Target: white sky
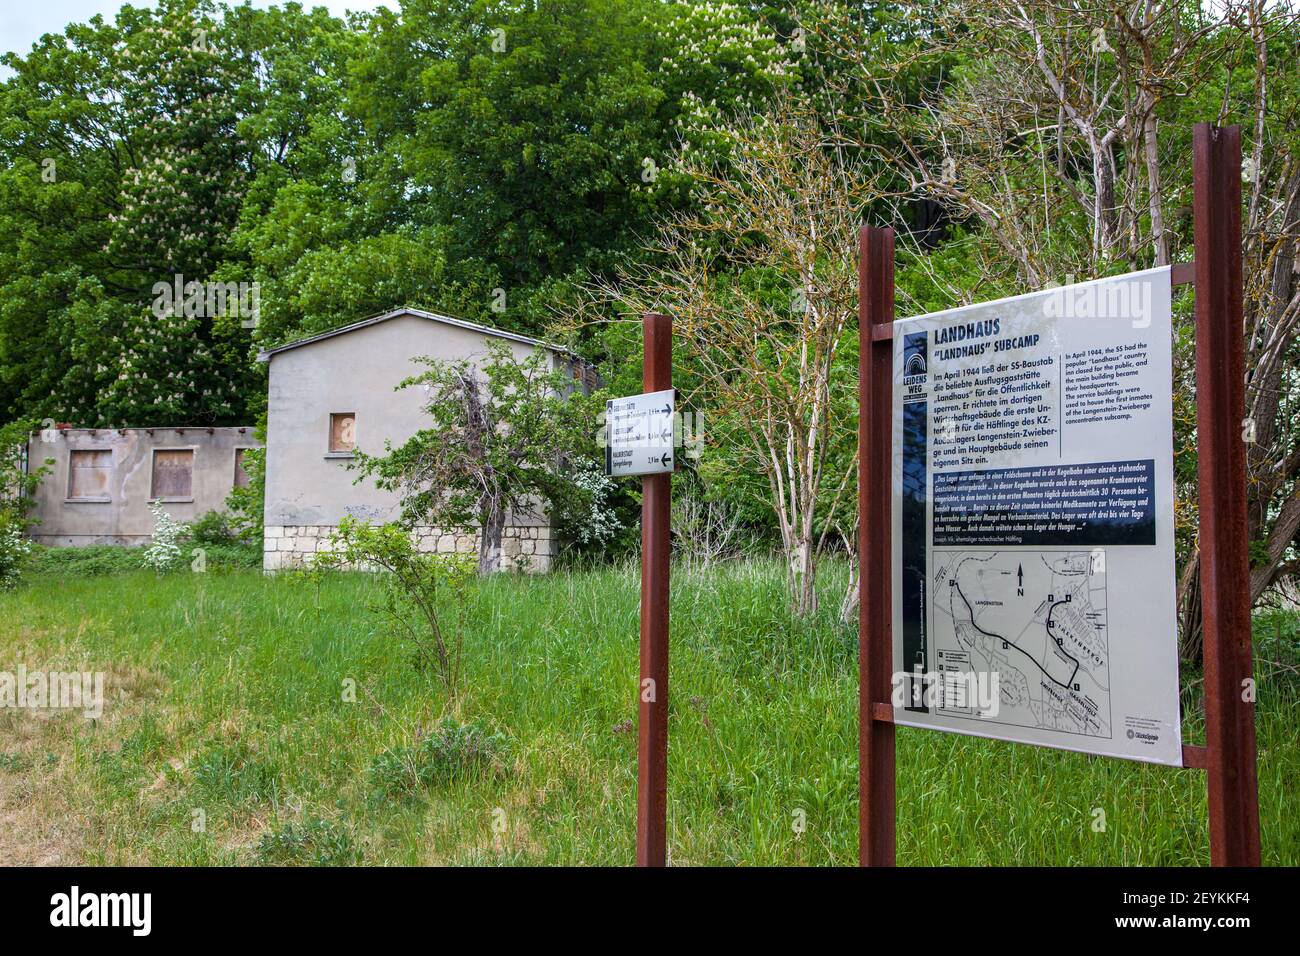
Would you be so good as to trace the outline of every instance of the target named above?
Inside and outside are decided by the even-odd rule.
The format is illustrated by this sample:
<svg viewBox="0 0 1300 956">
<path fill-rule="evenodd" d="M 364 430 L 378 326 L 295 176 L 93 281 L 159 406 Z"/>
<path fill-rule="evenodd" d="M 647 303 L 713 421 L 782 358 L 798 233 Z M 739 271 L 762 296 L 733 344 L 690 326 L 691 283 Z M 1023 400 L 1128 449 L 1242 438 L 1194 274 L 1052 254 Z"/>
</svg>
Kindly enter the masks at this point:
<svg viewBox="0 0 1300 956">
<path fill-rule="evenodd" d="M 127 0 L 5 0 L 0 5 L 0 51 L 26 53 L 44 33 L 61 33 L 68 23 L 88 21 L 95 14 L 101 14 L 110 22 Z M 396 11 L 400 6 L 399 0 L 300 0 L 304 9 L 323 5 L 336 15 L 342 15 L 347 10 L 372 10 L 383 5 Z M 156 0 L 131 0 L 131 6 L 151 8 L 156 7 Z M 252 0 L 253 7 L 264 8 L 274 5 L 272 0 Z M 230 6 L 236 5 L 240 0 L 228 0 Z"/>
</svg>

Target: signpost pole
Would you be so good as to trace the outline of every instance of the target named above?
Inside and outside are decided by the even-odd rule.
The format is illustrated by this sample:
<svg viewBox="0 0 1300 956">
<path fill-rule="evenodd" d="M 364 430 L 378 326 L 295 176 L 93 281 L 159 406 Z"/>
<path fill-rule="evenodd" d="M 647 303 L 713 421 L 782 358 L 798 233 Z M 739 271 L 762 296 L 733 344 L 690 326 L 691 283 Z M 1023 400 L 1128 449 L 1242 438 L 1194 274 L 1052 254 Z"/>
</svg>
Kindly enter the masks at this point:
<svg viewBox="0 0 1300 956">
<path fill-rule="evenodd" d="M 1243 438 L 1244 384 L 1241 224 L 1241 139 L 1239 126 L 1219 128 L 1203 122 L 1193 129 L 1196 355 L 1200 524 L 1200 573 L 1204 642 L 1204 673 L 1211 864 L 1217 866 L 1259 866 L 1261 857 L 1257 788 L 1254 695 L 1245 693 L 1252 671 L 1245 453 Z"/>
<path fill-rule="evenodd" d="M 892 652 L 891 543 L 891 474 L 893 345 L 890 333 L 894 315 L 894 230 L 863 226 L 860 233 L 859 266 L 860 408 L 859 439 L 859 582 L 860 808 L 859 859 L 862 866 L 893 866 L 895 862 L 895 736 L 892 714 L 876 714 L 876 705 L 890 700 Z"/>
<path fill-rule="evenodd" d="M 642 577 L 641 584 L 638 776 L 637 866 L 666 866 L 668 702 L 670 509 L 671 497 L 671 472 L 642 476 Z M 672 321 L 665 315 L 649 312 L 643 316 L 644 349 L 643 380 L 646 393 L 672 389 Z"/>
</svg>

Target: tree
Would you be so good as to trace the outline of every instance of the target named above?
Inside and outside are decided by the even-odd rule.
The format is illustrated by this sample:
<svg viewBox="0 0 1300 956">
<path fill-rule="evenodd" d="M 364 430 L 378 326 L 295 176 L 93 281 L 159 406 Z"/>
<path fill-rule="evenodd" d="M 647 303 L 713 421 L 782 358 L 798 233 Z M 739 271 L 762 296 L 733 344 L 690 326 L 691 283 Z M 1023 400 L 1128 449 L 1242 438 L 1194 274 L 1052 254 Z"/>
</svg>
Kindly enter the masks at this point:
<svg viewBox="0 0 1300 956">
<path fill-rule="evenodd" d="M 481 297 L 461 308 L 493 309 L 488 317 L 496 325 L 534 333 L 549 316 L 547 306 L 568 277 L 610 269 L 618 253 L 634 251 L 637 234 L 647 228 L 654 214 L 685 202 L 688 184 L 667 167 L 681 118 L 698 104 L 732 105 L 762 99 L 784 72 L 784 50 L 755 13 L 730 3 L 645 0 L 540 0 L 526 5 L 503 0 L 407 0 L 400 18 L 381 9 L 372 21 L 373 45 L 353 65 L 346 109 L 361 122 L 380 155 L 359 172 L 400 178 L 402 204 L 390 221 L 415 230 L 439 229 L 454 280 Z"/>
<path fill-rule="evenodd" d="M 693 111 L 761 100 L 787 69 L 785 49 L 754 8 L 718 2 L 638 0 L 406 0 L 400 16 L 385 9 L 341 19 L 291 3 L 262 10 L 205 0 L 160 0 L 156 10 L 131 7 L 42 38 L 27 54 L 3 56 L 14 75 L 0 85 L 0 421 L 22 413 L 88 425 L 246 422 L 262 408 L 264 368 L 250 361 L 252 351 L 404 305 L 416 305 L 530 333 L 541 329 L 551 297 L 565 293 L 582 269 L 604 270 L 658 212 L 684 200 L 687 183 L 665 167 L 680 118 Z M 179 276 L 187 282 L 258 283 L 260 309 L 255 330 L 232 317 L 155 309 L 154 285 Z"/>
<path fill-rule="evenodd" d="M 585 395 L 564 372 L 552 370 L 550 354 L 540 349 L 520 362 L 506 343 L 490 341 L 482 364 L 424 359 L 429 370 L 402 382 L 398 388 L 423 387 L 428 397 L 425 407 L 433 422 L 396 449 L 386 443 L 386 456 L 358 455 L 362 476 L 373 476 L 381 488 L 399 491 L 404 525 L 479 531 L 478 571 L 485 575 L 501 570 L 502 540 L 507 518 L 533 516 L 544 508 L 574 510 L 576 500 L 600 491 L 573 476 L 589 471 L 585 464 L 595 456 L 595 398 Z"/>
<path fill-rule="evenodd" d="M 615 279 L 592 281 L 589 309 L 601 314 L 611 309 L 633 317 L 653 308 L 673 315 L 676 345 L 684 352 L 690 383 L 686 390 L 707 418 L 709 441 L 701 472 L 734 470 L 760 477 L 778 525 L 792 606 L 800 614 L 817 608 L 816 573 L 818 558 L 852 514 L 856 417 L 856 335 L 857 283 L 853 255 L 862 206 L 876 193 L 872 175 L 838 148 L 843 135 L 794 91 L 777 92 L 770 109 L 747 111 L 709 127 L 710 150 L 680 148 L 673 164 L 693 182 L 698 208 L 662 218 L 644 259 L 627 261 Z M 577 323 L 589 319 L 591 311 L 570 316 Z"/>
<path fill-rule="evenodd" d="M 7 168 L 0 175 L 0 402 L 4 413 L 46 416 L 92 425 L 134 423 L 231 423 L 241 420 L 253 376 L 245 316 L 159 304 L 156 286 L 206 282 L 233 253 L 229 240 L 256 163 L 239 127 L 248 103 L 247 77 L 255 74 L 248 35 L 218 17 L 222 9 L 207 0 L 164 0 L 156 11 L 125 6 L 111 24 L 98 17 L 42 39 L 24 59 L 7 53 L 3 60 L 16 74 L 0 86 L 0 154 Z"/>
<path fill-rule="evenodd" d="M 1041 0 L 963 0 L 922 4 L 906 14 L 914 41 L 891 57 L 877 57 L 878 46 L 848 29 L 837 5 L 824 5 L 818 30 L 846 67 L 839 71 L 841 102 L 858 105 L 846 128 L 859 131 L 856 143 L 904 184 L 890 218 L 905 221 L 904 203 L 938 202 L 953 220 L 967 224 L 967 247 L 979 267 L 978 281 L 948 286 L 949 304 L 1184 260 L 1192 254 L 1190 136 L 1194 121 L 1243 125 L 1246 423 L 1252 602 L 1258 602 L 1280 578 L 1300 571 L 1300 435 L 1295 426 L 1300 398 L 1300 271 L 1300 71 L 1294 54 L 1300 27 L 1291 5 L 1241 0 L 1210 6 L 1176 0 L 1139 0 L 1096 6 Z M 1190 310 L 1184 300 L 1175 312 L 1175 486 L 1183 656 L 1200 658 L 1194 360 Z M 921 63 L 940 70 L 941 82 L 919 86 L 905 80 Z M 905 233 L 914 263 L 934 260 Z"/>
<path fill-rule="evenodd" d="M 34 504 L 33 496 L 41 481 L 51 470 L 54 459 L 46 459 L 39 464 L 28 461 L 29 439 L 35 423 L 31 420 L 22 420 L 0 427 L 0 590 L 10 589 L 16 584 L 20 573 L 22 560 L 31 549 L 31 542 L 24 536 L 33 522 L 29 514 Z"/>
</svg>

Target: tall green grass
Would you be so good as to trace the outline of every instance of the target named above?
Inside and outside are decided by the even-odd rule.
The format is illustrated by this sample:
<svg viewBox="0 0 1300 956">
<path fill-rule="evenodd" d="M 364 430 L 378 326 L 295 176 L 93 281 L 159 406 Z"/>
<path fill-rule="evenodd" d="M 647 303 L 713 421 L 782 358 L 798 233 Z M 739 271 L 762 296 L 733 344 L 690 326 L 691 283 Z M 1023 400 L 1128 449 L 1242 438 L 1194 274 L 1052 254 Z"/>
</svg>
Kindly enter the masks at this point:
<svg viewBox="0 0 1300 956">
<path fill-rule="evenodd" d="M 258 573 L 126 574 L 89 579 L 35 575 L 16 593 L 0 596 L 0 669 L 58 665 L 107 670 L 120 693 L 97 724 L 69 714 L 47 746 L 61 750 L 60 773 L 85 785 L 76 808 L 88 822 L 79 854 L 88 863 L 449 863 L 627 864 L 634 858 L 638 602 L 635 567 L 534 576 L 500 576 L 477 585 L 467 612 L 464 690 L 451 700 L 371 611 L 377 581 L 365 575 L 264 577 Z M 824 611 L 805 621 L 787 613 L 779 566 L 753 561 L 673 578 L 671 637 L 669 839 L 673 864 L 850 865 L 857 860 L 857 692 L 855 632 L 835 620 L 844 569 L 832 567 L 824 577 Z M 904 865 L 1188 865 L 1208 862 L 1204 774 L 904 728 L 898 731 L 898 855 Z M 1284 672 L 1261 680 L 1258 706 L 1264 858 L 1269 864 L 1300 864 L 1300 686 Z M 14 750 L 0 773 L 37 773 L 41 764 Z M 419 769 L 418 760 L 462 760 L 461 770 Z M 401 786 L 406 760 L 418 785 Z"/>
</svg>

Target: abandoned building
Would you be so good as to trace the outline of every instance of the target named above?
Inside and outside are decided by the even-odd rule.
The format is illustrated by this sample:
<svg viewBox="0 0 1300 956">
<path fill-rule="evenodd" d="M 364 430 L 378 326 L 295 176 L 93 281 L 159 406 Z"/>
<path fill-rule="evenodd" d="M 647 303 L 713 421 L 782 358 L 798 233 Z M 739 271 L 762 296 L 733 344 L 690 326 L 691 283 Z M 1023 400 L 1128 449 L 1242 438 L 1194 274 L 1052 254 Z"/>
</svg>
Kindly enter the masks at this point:
<svg viewBox="0 0 1300 956">
<path fill-rule="evenodd" d="M 242 460 L 247 449 L 260 447 L 251 427 L 212 427 L 93 429 L 48 427 L 30 436 L 27 448 L 28 467 L 34 470 L 49 461 L 50 470 L 35 492 L 32 516 L 38 521 L 29 536 L 38 543 L 54 546 L 105 544 L 143 545 L 151 541 L 155 523 L 148 504 L 155 500 L 177 521 L 190 522 L 211 510 L 223 510 L 232 487 L 248 484 Z"/>
<path fill-rule="evenodd" d="M 398 446 L 431 422 L 423 408 L 426 395 L 420 388 L 397 389 L 398 383 L 428 368 L 416 360 L 422 356 L 442 361 L 477 360 L 485 357 L 489 337 L 507 342 L 520 362 L 540 348 L 551 356 L 552 367 L 578 378 L 587 372 L 578 357 L 538 340 L 415 309 L 404 308 L 265 351 L 257 357 L 268 364 L 268 385 L 264 568 L 271 571 L 308 565 L 313 554 L 328 547 L 328 538 L 344 515 L 375 523 L 397 519 L 400 509 L 398 494 L 379 489 L 371 479 L 356 483 L 358 472 L 349 468 L 358 449 L 383 455 L 386 441 Z M 530 571 L 547 571 L 554 551 L 550 525 L 541 511 L 536 515 L 508 515 L 503 541 L 503 567 Z M 420 550 L 438 553 L 476 553 L 479 541 L 474 530 L 421 527 L 415 530 Z"/>
</svg>

